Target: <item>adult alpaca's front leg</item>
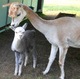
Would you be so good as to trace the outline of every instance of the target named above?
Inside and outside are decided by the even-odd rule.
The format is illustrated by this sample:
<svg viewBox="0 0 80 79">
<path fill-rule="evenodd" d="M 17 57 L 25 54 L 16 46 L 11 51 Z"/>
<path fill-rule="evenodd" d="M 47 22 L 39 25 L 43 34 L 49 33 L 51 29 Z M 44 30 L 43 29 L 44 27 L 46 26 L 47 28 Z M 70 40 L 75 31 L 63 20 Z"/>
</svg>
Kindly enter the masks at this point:
<svg viewBox="0 0 80 79">
<path fill-rule="evenodd" d="M 44 72 L 43 71 L 43 75 L 47 74 L 48 73 L 53 62 L 56 56 L 57 50 L 58 52 L 58 47 L 54 45 L 51 46 L 51 51 L 48 64 Z"/>
</svg>

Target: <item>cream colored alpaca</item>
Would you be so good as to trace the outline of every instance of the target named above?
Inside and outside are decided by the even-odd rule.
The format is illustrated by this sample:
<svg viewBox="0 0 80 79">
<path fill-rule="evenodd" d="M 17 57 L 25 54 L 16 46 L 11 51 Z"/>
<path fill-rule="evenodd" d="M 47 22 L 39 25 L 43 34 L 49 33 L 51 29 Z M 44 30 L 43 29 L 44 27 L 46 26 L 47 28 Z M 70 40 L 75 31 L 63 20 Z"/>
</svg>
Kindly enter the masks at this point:
<svg viewBox="0 0 80 79">
<path fill-rule="evenodd" d="M 14 27 L 15 27 L 22 21 L 24 17 L 27 17 L 35 28 L 38 30 L 44 35 L 51 45 L 51 50 L 48 64 L 44 72 L 43 73 L 43 74 L 47 74 L 48 73 L 53 62 L 56 56 L 58 49 L 59 47 L 59 63 L 61 71 L 61 74 L 60 79 L 64 79 L 65 75 L 64 68 L 65 56 L 66 58 L 67 51 L 70 45 L 72 47 L 80 48 L 80 19 L 76 18 L 68 17 L 63 17 L 58 19 L 52 20 L 45 20 L 40 17 L 28 7 L 22 4 L 17 2 L 12 2 L 14 3 L 10 3 L 3 6 L 10 6 L 9 11 L 9 15 L 12 19 L 11 25 Z"/>
</svg>

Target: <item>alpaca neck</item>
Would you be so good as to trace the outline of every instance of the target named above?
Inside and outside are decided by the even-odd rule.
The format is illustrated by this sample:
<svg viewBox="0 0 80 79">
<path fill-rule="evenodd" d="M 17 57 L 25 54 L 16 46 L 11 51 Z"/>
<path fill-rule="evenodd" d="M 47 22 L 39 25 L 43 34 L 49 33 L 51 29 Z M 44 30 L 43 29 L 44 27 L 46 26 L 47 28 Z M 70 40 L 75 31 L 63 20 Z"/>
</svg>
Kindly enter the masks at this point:
<svg viewBox="0 0 80 79">
<path fill-rule="evenodd" d="M 24 10 L 26 11 L 27 15 L 27 17 L 30 21 L 34 27 L 42 33 L 45 34 L 47 30 L 45 29 L 47 27 L 45 21 L 45 20 L 41 18 L 34 12 L 29 8 L 26 6 L 25 6 Z M 45 27 L 45 26 L 46 26 L 46 27 Z"/>
<path fill-rule="evenodd" d="M 21 40 L 20 40 L 15 37 L 14 38 L 13 42 L 15 46 L 18 46 L 21 42 Z"/>
<path fill-rule="evenodd" d="M 20 40 L 15 37 L 14 37 L 11 48 L 14 52 L 15 51 L 22 52 L 23 51 L 25 46 L 24 45 L 24 44 L 20 38 Z"/>
</svg>

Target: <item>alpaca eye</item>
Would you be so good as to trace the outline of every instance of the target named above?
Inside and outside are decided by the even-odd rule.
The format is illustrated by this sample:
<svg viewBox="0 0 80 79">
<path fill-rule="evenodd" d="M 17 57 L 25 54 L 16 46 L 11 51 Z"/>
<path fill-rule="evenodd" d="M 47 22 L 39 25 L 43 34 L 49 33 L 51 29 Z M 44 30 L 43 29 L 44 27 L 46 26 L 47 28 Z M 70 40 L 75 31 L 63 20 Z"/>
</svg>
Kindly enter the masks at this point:
<svg viewBox="0 0 80 79">
<path fill-rule="evenodd" d="M 21 15 L 20 12 L 18 15 L 17 13 L 17 17 Z"/>
</svg>

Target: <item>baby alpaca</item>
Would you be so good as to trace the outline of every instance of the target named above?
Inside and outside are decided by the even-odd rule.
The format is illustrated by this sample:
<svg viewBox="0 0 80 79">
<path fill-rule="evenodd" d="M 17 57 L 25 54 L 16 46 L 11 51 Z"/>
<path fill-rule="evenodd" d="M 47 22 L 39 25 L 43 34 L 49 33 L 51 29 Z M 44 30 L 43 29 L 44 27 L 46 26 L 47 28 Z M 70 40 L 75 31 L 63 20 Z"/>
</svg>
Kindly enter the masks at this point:
<svg viewBox="0 0 80 79">
<path fill-rule="evenodd" d="M 36 62 L 37 60 L 36 55 L 35 42 L 35 31 L 33 30 L 29 30 L 25 31 L 25 30 L 27 26 L 25 23 L 22 27 L 16 27 L 18 28 L 10 27 L 15 33 L 11 48 L 14 53 L 15 51 L 15 70 L 14 75 L 16 75 L 20 76 L 22 72 L 22 67 L 24 63 L 24 66 L 26 66 L 28 59 L 28 53 L 31 52 L 32 52 L 33 60 L 33 68 L 37 67 L 36 66 Z"/>
</svg>

